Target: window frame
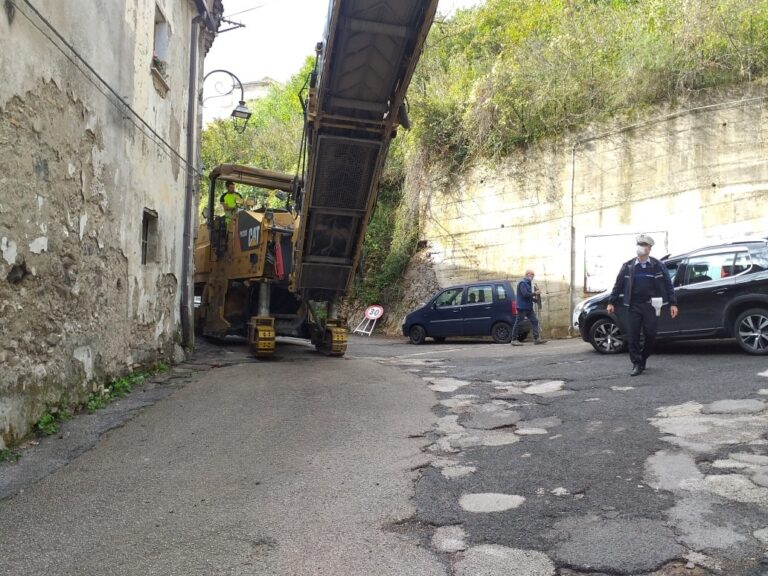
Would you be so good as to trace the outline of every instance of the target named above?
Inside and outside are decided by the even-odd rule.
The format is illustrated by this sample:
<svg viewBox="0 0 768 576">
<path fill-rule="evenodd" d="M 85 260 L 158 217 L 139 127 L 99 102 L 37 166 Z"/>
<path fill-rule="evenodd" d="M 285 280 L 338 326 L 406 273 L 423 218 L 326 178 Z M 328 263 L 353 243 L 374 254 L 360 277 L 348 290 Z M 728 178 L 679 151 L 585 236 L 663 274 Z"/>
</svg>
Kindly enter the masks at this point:
<svg viewBox="0 0 768 576">
<path fill-rule="evenodd" d="M 493 284 L 480 284 L 476 285 L 467 286 L 466 291 L 464 305 L 487 305 L 492 303 L 493 299 Z M 490 300 L 486 299 L 482 301 L 478 300 L 474 302 L 469 301 L 470 294 L 477 293 L 479 294 L 481 291 L 490 295 Z"/>
<path fill-rule="evenodd" d="M 726 276 L 719 275 L 714 278 L 708 275 L 709 280 L 704 280 L 696 282 L 691 282 L 691 275 L 694 269 L 695 264 L 695 260 L 710 257 L 718 257 L 730 255 L 731 271 L 736 259 L 736 255 L 744 250 L 729 248 L 731 249 L 705 252 L 690 255 L 686 258 L 684 276 L 680 286 L 691 286 L 711 282 L 715 282 L 733 278 L 733 274 Z"/>
<path fill-rule="evenodd" d="M 161 6 L 156 2 L 155 7 L 153 30 L 153 37 L 152 50 L 149 69 L 156 90 L 161 97 L 165 98 L 170 90 L 169 79 L 169 67 L 171 47 L 172 28 Z"/>
<path fill-rule="evenodd" d="M 685 264 L 683 259 L 670 259 L 662 262 L 669 274 L 668 264 L 676 264 L 677 266 L 675 276 L 672 278 L 670 273 L 671 280 L 673 287 L 680 286 L 680 278 L 685 276 L 686 269 Z"/>
<path fill-rule="evenodd" d="M 448 288 L 440 292 L 435 298 L 433 302 L 433 308 L 438 309 L 450 308 L 453 307 L 460 306 L 463 300 L 464 294 L 464 287 L 451 287 L 453 288 Z M 439 303 L 441 296 L 450 292 L 456 292 L 451 300 L 451 301 L 455 301 L 457 295 L 460 296 L 458 303 L 445 304 L 441 305 Z"/>
<path fill-rule="evenodd" d="M 171 28 L 167 18 L 160 5 L 156 3 L 155 10 L 153 28 L 153 60 L 156 58 L 167 65 L 170 59 L 170 48 Z"/>
<path fill-rule="evenodd" d="M 140 243 L 140 261 L 142 265 L 154 264 L 158 262 L 159 248 L 159 222 L 158 213 L 154 210 L 145 207 L 142 213 L 142 221 Z"/>
</svg>

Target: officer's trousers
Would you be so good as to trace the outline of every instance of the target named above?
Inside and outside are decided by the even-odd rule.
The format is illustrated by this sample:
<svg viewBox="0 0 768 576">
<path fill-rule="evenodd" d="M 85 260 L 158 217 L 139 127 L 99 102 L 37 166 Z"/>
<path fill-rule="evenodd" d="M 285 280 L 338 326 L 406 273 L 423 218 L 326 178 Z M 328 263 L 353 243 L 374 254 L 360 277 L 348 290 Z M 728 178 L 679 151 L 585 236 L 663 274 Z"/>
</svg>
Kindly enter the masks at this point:
<svg viewBox="0 0 768 576">
<path fill-rule="evenodd" d="M 629 307 L 628 322 L 628 332 L 627 337 L 629 353 L 632 364 L 643 364 L 650 355 L 655 345 L 657 329 L 657 316 L 654 308 L 650 302 L 642 303 L 631 303 Z M 644 336 L 644 340 L 641 347 L 641 331 Z"/>
</svg>

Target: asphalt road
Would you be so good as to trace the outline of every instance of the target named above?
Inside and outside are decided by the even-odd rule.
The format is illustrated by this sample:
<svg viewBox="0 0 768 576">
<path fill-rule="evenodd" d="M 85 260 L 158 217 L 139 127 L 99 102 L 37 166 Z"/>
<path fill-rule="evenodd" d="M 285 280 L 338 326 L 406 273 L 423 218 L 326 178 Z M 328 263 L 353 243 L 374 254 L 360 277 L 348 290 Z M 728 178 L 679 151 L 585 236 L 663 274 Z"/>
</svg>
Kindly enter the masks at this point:
<svg viewBox="0 0 768 576">
<path fill-rule="evenodd" d="M 279 344 L 278 359 L 261 363 L 248 359 L 244 346 L 202 347 L 197 359 L 96 415 L 67 422 L 61 434 L 26 450 L 19 463 L 0 468 L 0 575 L 176 574 L 553 576 L 558 575 L 758 576 L 768 573 L 764 555 L 768 547 L 768 361 L 746 355 L 727 342 L 662 347 L 642 376 L 630 378 L 627 357 L 597 355 L 583 342 L 572 340 L 518 348 L 479 341 L 456 341 L 412 347 L 401 339 L 352 338 L 346 359 L 326 359 L 305 345 Z"/>
<path fill-rule="evenodd" d="M 573 340 L 517 348 L 471 341 L 411 346 L 398 341 L 357 345 L 353 353 L 379 358 L 380 362 L 410 371 L 438 394 L 437 423 L 427 451 L 435 456 L 432 466 L 425 469 L 416 486 L 417 519 L 452 537 L 444 547 L 458 574 L 554 574 L 555 567 L 563 574 L 726 574 L 730 576 L 767 574 L 768 507 L 768 415 L 765 402 L 768 386 L 768 361 L 741 354 L 732 342 L 668 344 L 649 360 L 647 372 L 631 378 L 627 356 L 599 356 L 585 343 Z"/>
</svg>

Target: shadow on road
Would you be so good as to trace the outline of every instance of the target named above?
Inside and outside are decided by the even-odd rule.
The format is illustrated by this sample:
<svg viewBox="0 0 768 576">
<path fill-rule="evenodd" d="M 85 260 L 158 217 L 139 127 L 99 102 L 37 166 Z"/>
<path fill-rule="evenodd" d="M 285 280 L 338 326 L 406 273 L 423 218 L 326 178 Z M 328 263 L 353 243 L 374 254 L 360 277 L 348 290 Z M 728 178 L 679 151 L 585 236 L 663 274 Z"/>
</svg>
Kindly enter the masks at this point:
<svg viewBox="0 0 768 576">
<path fill-rule="evenodd" d="M 700 340 L 696 341 L 688 341 L 657 343 L 655 349 L 655 354 L 686 355 L 699 355 L 703 354 L 712 355 L 730 355 L 735 354 L 746 355 L 736 343 L 734 340 Z"/>
</svg>

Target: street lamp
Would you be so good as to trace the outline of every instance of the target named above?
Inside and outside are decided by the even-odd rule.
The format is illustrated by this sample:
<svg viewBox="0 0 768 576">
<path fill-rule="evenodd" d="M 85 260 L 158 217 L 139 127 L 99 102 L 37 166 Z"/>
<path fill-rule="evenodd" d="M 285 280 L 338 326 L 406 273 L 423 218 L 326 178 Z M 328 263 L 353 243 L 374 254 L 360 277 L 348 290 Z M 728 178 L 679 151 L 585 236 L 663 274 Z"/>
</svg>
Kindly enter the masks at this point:
<svg viewBox="0 0 768 576">
<path fill-rule="evenodd" d="M 246 107 L 244 101 L 240 100 L 238 106 L 232 111 L 231 115 L 236 132 L 240 133 L 244 132 L 249 119 L 251 115 L 251 111 Z"/>
<path fill-rule="evenodd" d="M 236 75 L 226 70 L 221 69 L 217 69 L 206 74 L 203 79 L 203 83 L 211 75 L 215 73 L 224 73 L 230 76 L 236 82 L 240 89 L 241 97 L 237 107 L 232 111 L 231 115 L 236 133 L 243 133 L 252 114 L 250 110 L 246 107 L 244 99 L 244 89 L 242 83 Z M 219 94 L 219 96 L 225 96 L 233 93 L 236 86 L 233 84 L 229 91 L 224 93 Z"/>
</svg>

